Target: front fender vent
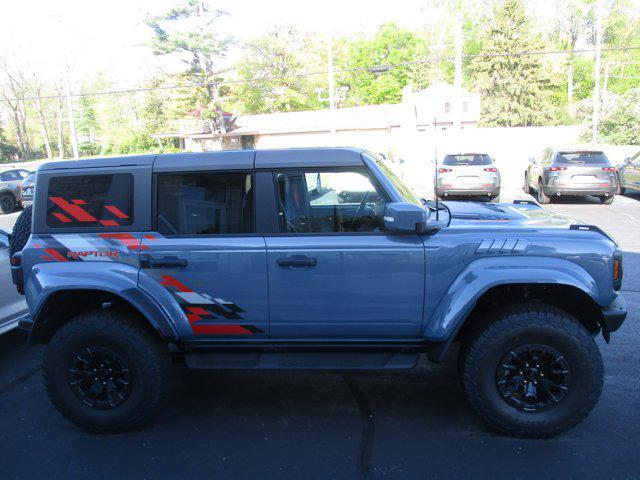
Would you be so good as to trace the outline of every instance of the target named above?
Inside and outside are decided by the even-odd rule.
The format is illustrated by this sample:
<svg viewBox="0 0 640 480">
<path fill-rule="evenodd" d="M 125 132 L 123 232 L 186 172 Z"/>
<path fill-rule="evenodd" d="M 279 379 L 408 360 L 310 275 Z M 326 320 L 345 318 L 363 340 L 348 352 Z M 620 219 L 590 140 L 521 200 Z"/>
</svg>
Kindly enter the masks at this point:
<svg viewBox="0 0 640 480">
<path fill-rule="evenodd" d="M 501 254 L 520 254 L 524 253 L 529 244 L 529 241 L 523 239 L 513 238 L 489 238 L 482 240 L 482 241 L 476 250 L 476 254 L 490 254 L 494 255 Z"/>
</svg>

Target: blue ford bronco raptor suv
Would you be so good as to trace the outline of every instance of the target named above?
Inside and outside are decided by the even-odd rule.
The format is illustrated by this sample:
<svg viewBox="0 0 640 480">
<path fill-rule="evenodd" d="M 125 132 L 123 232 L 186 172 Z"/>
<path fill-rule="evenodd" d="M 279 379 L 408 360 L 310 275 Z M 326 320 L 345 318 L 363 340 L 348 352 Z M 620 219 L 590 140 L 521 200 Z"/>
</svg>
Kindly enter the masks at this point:
<svg viewBox="0 0 640 480">
<path fill-rule="evenodd" d="M 33 210 L 18 222 L 12 264 L 13 281 L 27 300 L 31 318 L 20 323 L 30 330 L 29 342 L 47 344 L 43 364 L 44 384 L 53 405 L 70 421 L 91 432 L 118 432 L 140 427 L 156 414 L 167 392 L 172 361 L 197 369 L 399 369 L 415 367 L 421 355 L 441 363 L 454 343 L 459 341 L 459 378 L 470 405 L 491 427 L 511 436 L 548 437 L 571 428 L 585 418 L 596 403 L 603 387 L 603 362 L 593 337 L 600 333 L 607 339 L 626 319 L 626 303 L 621 294 L 622 256 L 617 244 L 601 230 L 546 211 L 533 202 L 500 203 L 430 202 L 418 199 L 376 154 L 354 147 L 277 150 L 250 150 L 123 157 L 47 163 L 38 170 Z"/>
</svg>

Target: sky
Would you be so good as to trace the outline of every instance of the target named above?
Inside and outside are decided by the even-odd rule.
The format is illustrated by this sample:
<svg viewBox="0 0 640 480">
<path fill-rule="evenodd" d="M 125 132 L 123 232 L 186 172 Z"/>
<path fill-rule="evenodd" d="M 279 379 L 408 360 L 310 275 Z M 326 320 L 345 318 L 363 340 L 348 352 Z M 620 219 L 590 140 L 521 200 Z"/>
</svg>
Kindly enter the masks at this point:
<svg viewBox="0 0 640 480">
<path fill-rule="evenodd" d="M 150 38 L 150 30 L 142 22 L 146 13 L 159 14 L 176 4 L 176 0 L 23 0 L 4 3 L 0 20 L 0 50 L 18 56 L 42 73 L 50 72 L 53 78 L 58 76 L 57 70 L 64 61 L 62 52 L 66 50 L 69 65 L 77 78 L 101 70 L 109 72 L 109 77 L 119 87 L 135 86 L 155 72 L 173 68 L 165 60 L 153 56 L 145 44 Z M 355 32 L 373 33 L 382 22 L 393 21 L 405 27 L 415 26 L 425 0 L 399 0 L 395 2 L 368 0 L 324 0 L 320 1 L 290 0 L 255 1 L 251 0 L 213 0 L 211 4 L 230 13 L 220 25 L 240 42 L 256 37 L 275 24 L 297 24 L 304 28 L 321 32 L 330 31 L 337 35 L 348 34 Z M 239 55 L 239 49 L 230 51 L 228 61 L 232 62 Z M 398 1 L 403 5 L 398 9 Z"/>
</svg>

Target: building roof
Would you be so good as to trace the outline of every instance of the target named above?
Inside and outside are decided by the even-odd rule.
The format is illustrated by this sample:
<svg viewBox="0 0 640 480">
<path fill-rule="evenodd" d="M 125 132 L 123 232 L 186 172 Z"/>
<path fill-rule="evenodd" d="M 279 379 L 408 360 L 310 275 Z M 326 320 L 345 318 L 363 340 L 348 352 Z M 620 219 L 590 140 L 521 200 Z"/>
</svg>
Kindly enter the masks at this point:
<svg viewBox="0 0 640 480">
<path fill-rule="evenodd" d="M 431 85 L 425 89 L 413 93 L 414 98 L 418 99 L 425 98 L 454 98 L 457 94 L 462 97 L 477 96 L 479 97 L 479 94 L 471 92 L 463 88 L 459 88 L 454 85 L 443 82 L 439 82 Z"/>
</svg>

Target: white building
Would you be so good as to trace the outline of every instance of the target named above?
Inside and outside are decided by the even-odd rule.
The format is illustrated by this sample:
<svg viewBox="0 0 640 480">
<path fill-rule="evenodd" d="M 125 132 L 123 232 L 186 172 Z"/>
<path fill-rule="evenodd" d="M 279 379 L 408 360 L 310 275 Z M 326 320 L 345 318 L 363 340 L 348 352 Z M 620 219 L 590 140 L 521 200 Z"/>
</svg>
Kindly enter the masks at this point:
<svg viewBox="0 0 640 480">
<path fill-rule="evenodd" d="M 177 132 L 153 135 L 154 138 L 178 138 L 182 149 L 189 151 L 207 151 L 227 149 L 303 147 L 336 145 L 349 146 L 363 146 L 383 152 L 393 151 L 406 142 L 407 135 L 413 136 L 421 132 L 429 136 L 436 128 L 438 133 L 445 131 L 449 132 L 476 126 L 480 115 L 480 98 L 478 94 L 471 93 L 448 84 L 439 83 L 415 93 L 409 85 L 403 91 L 403 100 L 401 104 L 388 104 L 343 108 L 332 111 L 324 110 L 239 116 L 236 121 L 236 129 L 227 133 L 206 133 L 201 130 L 202 124 L 184 122 Z"/>
</svg>

